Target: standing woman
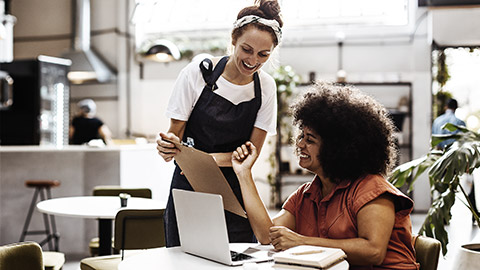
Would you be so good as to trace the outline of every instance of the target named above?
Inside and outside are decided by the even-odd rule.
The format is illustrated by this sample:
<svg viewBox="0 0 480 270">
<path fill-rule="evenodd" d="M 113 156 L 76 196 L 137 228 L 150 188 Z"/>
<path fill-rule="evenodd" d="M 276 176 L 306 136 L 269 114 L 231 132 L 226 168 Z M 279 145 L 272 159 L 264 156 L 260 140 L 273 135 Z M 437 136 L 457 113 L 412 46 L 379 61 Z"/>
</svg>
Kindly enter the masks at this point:
<svg viewBox="0 0 480 270">
<path fill-rule="evenodd" d="M 244 205 L 238 180 L 232 168 L 231 157 L 232 151 L 247 141 L 251 141 L 260 152 L 267 134 L 275 134 L 276 122 L 276 87 L 274 79 L 260 69 L 280 42 L 282 22 L 280 15 L 280 8 L 277 0 L 256 0 L 255 5 L 244 8 L 239 12 L 231 34 L 234 50 L 231 56 L 219 57 L 191 63 L 181 71 L 177 79 L 166 113 L 171 120 L 170 127 L 167 134 L 160 133 L 161 138 L 157 141 L 159 154 L 168 162 L 174 158 L 178 151 L 173 144 L 166 141 L 193 141 L 195 148 L 209 153 L 213 156 L 242 206 Z M 226 211 L 225 213 L 230 242 L 252 242 L 256 240 L 248 220 Z M 172 195 L 171 190 L 165 213 L 166 247 L 180 245 Z M 191 186 L 177 165 L 172 179 L 171 188 L 193 190 Z"/>
</svg>

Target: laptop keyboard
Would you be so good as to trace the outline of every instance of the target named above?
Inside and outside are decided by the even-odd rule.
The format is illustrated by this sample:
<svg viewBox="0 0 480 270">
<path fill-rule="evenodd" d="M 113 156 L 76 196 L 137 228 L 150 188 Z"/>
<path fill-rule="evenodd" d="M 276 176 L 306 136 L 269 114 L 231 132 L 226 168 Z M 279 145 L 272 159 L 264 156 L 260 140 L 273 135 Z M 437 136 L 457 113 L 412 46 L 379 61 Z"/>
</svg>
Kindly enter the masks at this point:
<svg viewBox="0 0 480 270">
<path fill-rule="evenodd" d="M 232 262 L 233 261 L 241 261 L 250 259 L 254 258 L 251 256 L 243 253 L 239 253 L 234 251 L 230 251 L 231 255 Z"/>
</svg>

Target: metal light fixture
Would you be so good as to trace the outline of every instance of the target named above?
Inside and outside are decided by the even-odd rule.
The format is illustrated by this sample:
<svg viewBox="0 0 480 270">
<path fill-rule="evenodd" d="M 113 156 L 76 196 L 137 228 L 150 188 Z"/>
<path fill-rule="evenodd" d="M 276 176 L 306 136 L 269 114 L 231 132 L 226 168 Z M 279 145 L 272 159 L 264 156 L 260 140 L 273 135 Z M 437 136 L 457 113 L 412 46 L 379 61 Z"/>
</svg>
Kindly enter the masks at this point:
<svg viewBox="0 0 480 270">
<path fill-rule="evenodd" d="M 68 77 L 72 84 L 81 84 L 87 82 L 93 82 L 106 83 L 115 79 L 115 73 L 112 68 L 93 51 L 90 47 L 90 0 L 73 0 L 76 4 L 75 21 L 75 37 L 72 43 L 72 49 L 61 56 L 70 59 L 72 63 Z"/>
<path fill-rule="evenodd" d="M 162 39 L 154 42 L 154 43 L 146 52 L 142 54 L 143 58 L 154 61 L 159 62 L 168 62 L 180 59 L 181 55 L 179 50 L 177 46 L 172 42 L 168 40 Z"/>
</svg>

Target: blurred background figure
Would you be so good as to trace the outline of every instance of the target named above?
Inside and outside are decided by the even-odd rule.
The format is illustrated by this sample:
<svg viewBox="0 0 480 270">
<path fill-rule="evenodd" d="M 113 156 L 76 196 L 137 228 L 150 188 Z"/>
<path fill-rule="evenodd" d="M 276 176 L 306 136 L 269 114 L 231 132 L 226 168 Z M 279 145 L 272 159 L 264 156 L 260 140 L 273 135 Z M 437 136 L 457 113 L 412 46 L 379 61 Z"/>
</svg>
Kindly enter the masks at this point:
<svg viewBox="0 0 480 270">
<path fill-rule="evenodd" d="M 454 99 L 448 99 L 445 110 L 446 109 L 445 113 L 437 117 L 434 121 L 432 127 L 432 134 L 434 135 L 449 134 L 458 132 L 451 132 L 441 127 L 447 123 L 451 123 L 458 126 L 462 126 L 466 127 L 466 123 L 455 116 L 455 112 L 458 107 L 458 102 Z M 438 148 L 443 149 L 447 146 L 454 142 L 453 138 L 452 140 L 446 140 L 442 142 L 437 145 Z"/>
<path fill-rule="evenodd" d="M 96 106 L 95 102 L 91 99 L 84 99 L 77 103 L 77 106 L 79 110 L 78 114 L 72 120 L 69 132 L 70 144 L 78 145 L 90 142 L 91 140 L 100 139 L 107 145 L 113 144 L 111 137 L 111 132 L 107 126 L 99 118 L 95 117 L 96 110 Z"/>
</svg>

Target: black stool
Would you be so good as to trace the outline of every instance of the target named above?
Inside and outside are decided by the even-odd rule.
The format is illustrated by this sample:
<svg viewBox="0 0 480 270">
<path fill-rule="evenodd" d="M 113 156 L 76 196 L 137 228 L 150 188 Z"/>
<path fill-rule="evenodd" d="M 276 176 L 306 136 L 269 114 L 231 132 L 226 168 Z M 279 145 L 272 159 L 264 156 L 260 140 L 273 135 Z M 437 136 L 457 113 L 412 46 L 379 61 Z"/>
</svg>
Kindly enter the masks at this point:
<svg viewBox="0 0 480 270">
<path fill-rule="evenodd" d="M 56 230 L 55 220 L 53 215 L 43 214 L 45 230 L 39 231 L 28 231 L 29 224 L 31 220 L 32 214 L 37 202 L 38 195 L 40 194 L 40 199 L 43 200 L 52 198 L 50 188 L 59 186 L 61 182 L 54 180 L 27 180 L 25 183 L 26 186 L 30 188 L 35 188 L 35 190 L 30 206 L 24 225 L 22 233 L 20 238 L 20 242 L 24 241 L 26 235 L 38 235 L 45 234 L 46 238 L 39 243 L 40 247 L 48 243 L 49 248 L 52 252 L 52 249 L 58 252 L 58 247 L 59 235 Z M 50 215 L 50 221 L 48 220 Z M 53 247 L 51 246 L 53 241 Z"/>
</svg>

